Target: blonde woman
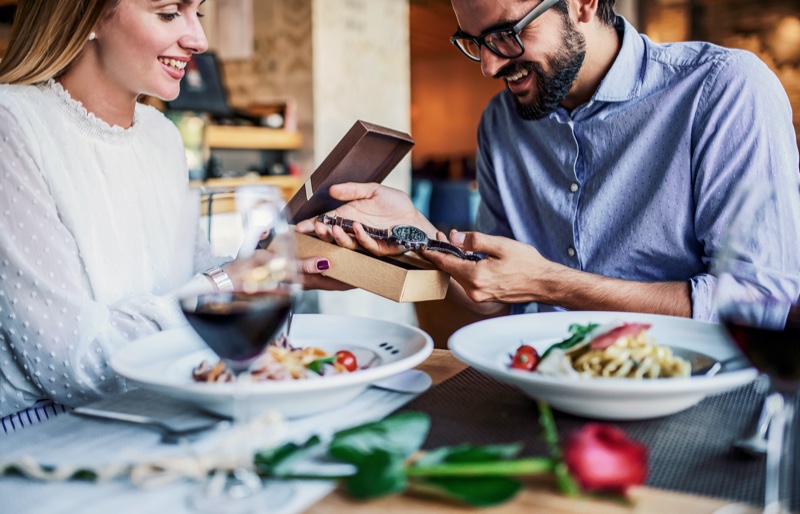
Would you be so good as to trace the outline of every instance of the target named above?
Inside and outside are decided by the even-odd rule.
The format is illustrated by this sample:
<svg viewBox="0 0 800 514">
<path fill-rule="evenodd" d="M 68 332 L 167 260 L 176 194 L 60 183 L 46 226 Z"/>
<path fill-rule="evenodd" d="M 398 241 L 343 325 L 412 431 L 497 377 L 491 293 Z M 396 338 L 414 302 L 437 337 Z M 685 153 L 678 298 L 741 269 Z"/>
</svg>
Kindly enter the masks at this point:
<svg viewBox="0 0 800 514">
<path fill-rule="evenodd" d="M 185 239 L 191 228 L 180 226 L 188 203 L 188 174 L 182 142 L 176 128 L 158 111 L 135 101 L 142 94 L 169 100 L 179 95 L 179 82 L 192 55 L 206 51 L 207 41 L 199 21 L 201 0 L 19 0 L 9 47 L 0 67 L 0 230 L 0 435 L 75 405 L 127 389 L 126 383 L 109 368 L 107 359 L 115 348 L 143 335 L 186 323 L 170 292 L 188 284 L 209 291 L 224 284 L 225 271 L 236 281 L 236 262 L 203 276 L 202 271 L 223 264 L 211 256 L 203 237 Z M 310 273 L 317 267 L 318 259 L 303 263 Z M 183 259 L 180 248 L 189 248 Z"/>
</svg>

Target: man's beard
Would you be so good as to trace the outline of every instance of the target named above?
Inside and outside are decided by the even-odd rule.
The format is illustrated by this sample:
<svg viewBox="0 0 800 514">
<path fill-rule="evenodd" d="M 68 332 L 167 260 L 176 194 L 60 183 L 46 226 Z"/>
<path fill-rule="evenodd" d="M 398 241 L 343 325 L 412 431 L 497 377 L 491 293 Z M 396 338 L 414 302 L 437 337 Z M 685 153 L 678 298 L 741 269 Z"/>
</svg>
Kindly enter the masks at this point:
<svg viewBox="0 0 800 514">
<path fill-rule="evenodd" d="M 530 74 L 534 74 L 538 91 L 530 102 L 524 104 L 517 93 L 513 95 L 518 115 L 526 120 L 537 120 L 543 118 L 556 110 L 559 105 L 567 95 L 581 68 L 585 57 L 585 39 L 581 33 L 576 30 L 571 20 L 565 17 L 563 47 L 556 55 L 547 57 L 550 72 L 546 72 L 539 63 L 528 61 L 519 61 L 506 66 L 496 74 L 494 78 L 503 78 L 517 74 L 522 69 L 527 70 Z"/>
</svg>

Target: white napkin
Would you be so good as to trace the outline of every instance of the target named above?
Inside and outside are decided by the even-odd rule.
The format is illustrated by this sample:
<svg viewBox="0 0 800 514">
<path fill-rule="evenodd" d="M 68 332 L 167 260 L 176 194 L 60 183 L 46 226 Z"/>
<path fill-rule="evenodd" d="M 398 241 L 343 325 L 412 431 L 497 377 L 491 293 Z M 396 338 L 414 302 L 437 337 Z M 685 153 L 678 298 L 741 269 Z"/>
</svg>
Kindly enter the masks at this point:
<svg viewBox="0 0 800 514">
<path fill-rule="evenodd" d="M 161 445 L 159 432 L 125 423 L 98 421 L 68 414 L 0 439 L 0 454 L 5 462 L 28 455 L 40 464 L 78 466 L 100 466 L 123 462 L 139 462 L 158 458 L 181 457 L 206 452 L 215 447 L 226 435 L 227 431 L 214 432 L 207 437 L 181 445 Z M 39 482 L 27 479 L 10 477 L 0 480 L 0 496 L 3 500 L 3 512 L 48 513 L 69 512 L 122 514 L 146 512 L 191 512 L 185 500 L 200 487 L 200 483 L 185 481 L 154 489 L 138 489 L 127 479 L 118 479 L 102 483 L 64 482 Z M 326 439 L 339 430 L 382 418 L 411 400 L 415 396 L 369 388 L 349 403 L 316 415 L 289 421 L 285 425 L 289 436 L 285 441 L 302 442 L 315 433 Z M 180 402 L 156 395 L 151 399 L 138 391 L 120 396 L 114 408 L 149 415 L 163 414 L 166 422 L 201 420 L 205 415 L 183 405 L 179 407 Z M 289 502 L 267 511 L 282 514 L 301 512 L 330 492 L 335 484 L 322 481 L 276 481 L 277 486 L 291 490 Z"/>
</svg>

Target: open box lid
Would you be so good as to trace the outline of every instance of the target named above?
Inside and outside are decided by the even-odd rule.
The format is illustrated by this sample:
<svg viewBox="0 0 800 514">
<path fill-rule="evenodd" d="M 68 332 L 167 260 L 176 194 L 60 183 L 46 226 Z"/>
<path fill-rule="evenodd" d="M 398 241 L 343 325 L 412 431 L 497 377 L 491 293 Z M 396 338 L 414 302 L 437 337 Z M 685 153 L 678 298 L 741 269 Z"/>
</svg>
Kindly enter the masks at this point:
<svg viewBox="0 0 800 514">
<path fill-rule="evenodd" d="M 285 211 L 288 222 L 292 224 L 335 209 L 345 203 L 331 198 L 327 193 L 331 185 L 346 182 L 382 182 L 411 149 L 415 143 L 410 135 L 370 123 L 358 120 L 340 141 L 286 205 Z"/>
</svg>

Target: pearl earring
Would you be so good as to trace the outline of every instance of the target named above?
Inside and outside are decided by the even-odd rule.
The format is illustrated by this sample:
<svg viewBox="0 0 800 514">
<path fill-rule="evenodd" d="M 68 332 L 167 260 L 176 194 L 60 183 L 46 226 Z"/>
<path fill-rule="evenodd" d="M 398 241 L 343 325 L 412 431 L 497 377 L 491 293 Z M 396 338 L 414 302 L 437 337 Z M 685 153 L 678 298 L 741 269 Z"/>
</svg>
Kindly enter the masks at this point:
<svg viewBox="0 0 800 514">
<path fill-rule="evenodd" d="M 96 39 L 96 34 L 93 30 L 90 34 L 88 39 L 91 41 Z"/>
</svg>

